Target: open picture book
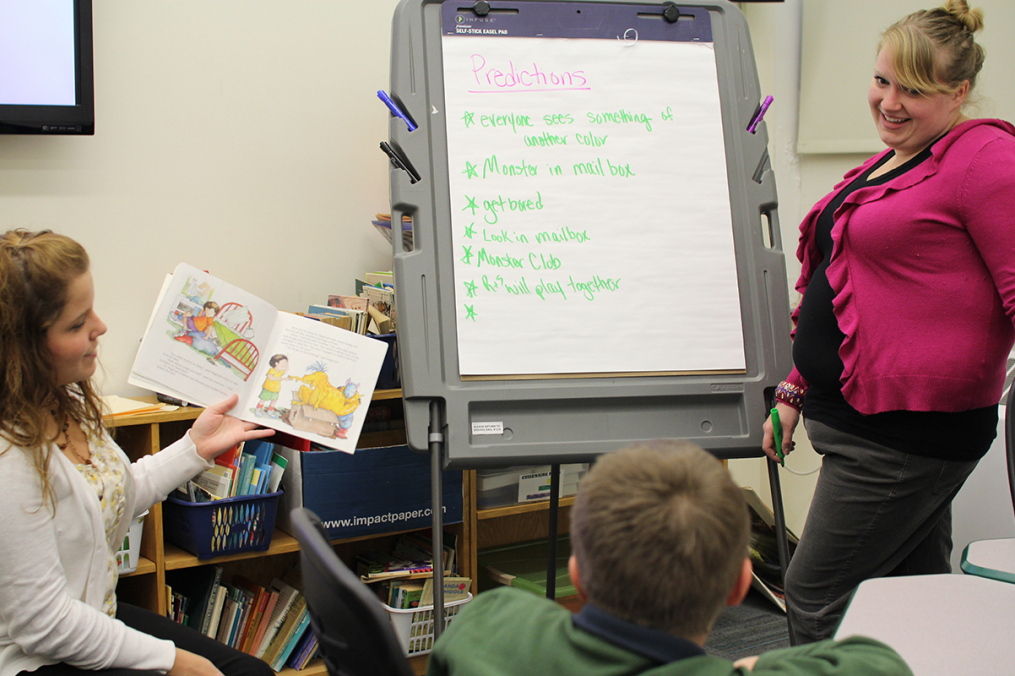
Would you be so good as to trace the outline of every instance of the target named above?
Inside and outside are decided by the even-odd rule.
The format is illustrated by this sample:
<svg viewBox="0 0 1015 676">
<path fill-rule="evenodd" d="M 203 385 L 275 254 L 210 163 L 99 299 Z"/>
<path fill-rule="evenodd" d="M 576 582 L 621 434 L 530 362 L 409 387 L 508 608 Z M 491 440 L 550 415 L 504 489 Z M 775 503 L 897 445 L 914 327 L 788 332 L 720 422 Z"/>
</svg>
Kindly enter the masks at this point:
<svg viewBox="0 0 1015 676">
<path fill-rule="evenodd" d="M 214 404 L 236 392 L 240 402 L 228 413 L 236 417 L 311 440 L 325 446 L 353 454 L 387 349 L 386 343 L 308 318 L 278 311 L 273 305 L 194 267 L 181 263 L 164 283 L 127 382 L 201 406 Z"/>
</svg>

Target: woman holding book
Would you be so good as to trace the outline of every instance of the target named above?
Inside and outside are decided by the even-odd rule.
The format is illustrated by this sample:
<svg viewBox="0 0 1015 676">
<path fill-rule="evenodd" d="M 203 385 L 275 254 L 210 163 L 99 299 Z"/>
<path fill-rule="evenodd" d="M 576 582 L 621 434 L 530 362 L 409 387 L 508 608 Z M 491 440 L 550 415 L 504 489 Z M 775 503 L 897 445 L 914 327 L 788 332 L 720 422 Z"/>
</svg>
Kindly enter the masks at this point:
<svg viewBox="0 0 1015 676">
<path fill-rule="evenodd" d="M 1015 340 L 1015 213 L 1015 126 L 999 119 L 971 119 L 963 112 L 985 57 L 973 34 L 983 27 L 983 15 L 962 0 L 949 0 L 943 8 L 914 12 L 882 33 L 867 100 L 881 141 L 888 147 L 853 170 L 803 219 L 798 255 L 803 267 L 796 287 L 803 297 L 795 313 L 794 369 L 775 391 L 786 453 L 801 411 L 812 446 L 824 457 L 802 539 L 787 571 L 786 598 L 797 642 L 814 641 L 831 636 L 857 584 L 872 577 L 950 572 L 952 500 L 995 438 L 1007 357 Z M 765 452 L 775 460 L 771 419 L 765 423 Z"/>
<path fill-rule="evenodd" d="M 133 518 L 213 463 L 215 457 L 242 441 L 265 437 L 273 433 L 224 414 L 235 404 L 235 397 L 205 409 L 185 437 L 156 455 L 131 463 L 103 428 L 100 400 L 90 380 L 96 369 L 98 340 L 107 330 L 93 309 L 94 292 L 87 253 L 77 242 L 55 233 L 14 230 L 0 236 L 0 517 L 0 676 L 30 673 L 53 676 L 91 672 L 124 676 L 142 671 L 182 676 L 271 676 L 268 665 L 154 613 L 116 602 L 116 552 Z"/>
</svg>

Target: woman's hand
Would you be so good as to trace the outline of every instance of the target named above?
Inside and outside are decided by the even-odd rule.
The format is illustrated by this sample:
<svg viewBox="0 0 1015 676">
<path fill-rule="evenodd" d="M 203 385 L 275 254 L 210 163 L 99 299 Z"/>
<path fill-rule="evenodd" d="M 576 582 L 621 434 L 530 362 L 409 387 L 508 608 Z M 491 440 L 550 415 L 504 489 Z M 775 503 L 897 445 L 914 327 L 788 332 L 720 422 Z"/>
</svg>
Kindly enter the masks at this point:
<svg viewBox="0 0 1015 676">
<path fill-rule="evenodd" d="M 795 448 L 795 443 L 792 438 L 800 416 L 799 411 L 785 404 L 777 403 L 776 407 L 778 411 L 782 428 L 782 450 L 784 455 L 788 455 Z M 774 444 L 774 436 L 771 416 L 763 424 L 764 436 L 762 449 L 769 458 L 776 462 L 780 462 Z"/>
<path fill-rule="evenodd" d="M 239 443 L 272 435 L 274 430 L 262 428 L 255 424 L 246 422 L 225 413 L 237 403 L 238 395 L 234 394 L 225 400 L 206 408 L 196 420 L 190 430 L 190 435 L 199 455 L 206 460 L 210 461 Z"/>
<path fill-rule="evenodd" d="M 194 653 L 178 648 L 176 650 L 176 658 L 173 666 L 167 673 L 168 676 L 223 676 L 222 672 L 218 669 L 207 659 Z"/>
</svg>

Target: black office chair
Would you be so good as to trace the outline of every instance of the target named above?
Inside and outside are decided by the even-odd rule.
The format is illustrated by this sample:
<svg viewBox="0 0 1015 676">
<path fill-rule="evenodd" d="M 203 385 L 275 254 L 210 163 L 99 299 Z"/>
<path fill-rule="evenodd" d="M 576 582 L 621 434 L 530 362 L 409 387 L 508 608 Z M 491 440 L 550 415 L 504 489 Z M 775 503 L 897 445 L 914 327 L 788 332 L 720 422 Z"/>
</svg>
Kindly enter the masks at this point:
<svg viewBox="0 0 1015 676">
<path fill-rule="evenodd" d="M 292 511 L 291 518 L 295 536 L 301 547 L 300 562 L 303 584 L 313 630 L 330 676 L 415 676 L 413 671 L 379 600 L 337 556 L 318 517 L 310 510 L 300 508 Z"/>
</svg>

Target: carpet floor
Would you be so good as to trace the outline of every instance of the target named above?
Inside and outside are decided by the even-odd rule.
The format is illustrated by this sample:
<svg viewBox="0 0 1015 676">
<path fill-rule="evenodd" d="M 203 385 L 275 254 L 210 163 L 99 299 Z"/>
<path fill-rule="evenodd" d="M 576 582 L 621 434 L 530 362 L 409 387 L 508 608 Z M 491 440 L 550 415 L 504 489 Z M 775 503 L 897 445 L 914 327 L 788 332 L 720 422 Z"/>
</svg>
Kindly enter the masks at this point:
<svg viewBox="0 0 1015 676">
<path fill-rule="evenodd" d="M 790 647 L 785 613 L 752 588 L 741 606 L 724 608 L 704 646 L 708 654 L 724 657 L 734 661 L 741 658 L 760 654 L 775 649 Z"/>
</svg>

